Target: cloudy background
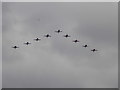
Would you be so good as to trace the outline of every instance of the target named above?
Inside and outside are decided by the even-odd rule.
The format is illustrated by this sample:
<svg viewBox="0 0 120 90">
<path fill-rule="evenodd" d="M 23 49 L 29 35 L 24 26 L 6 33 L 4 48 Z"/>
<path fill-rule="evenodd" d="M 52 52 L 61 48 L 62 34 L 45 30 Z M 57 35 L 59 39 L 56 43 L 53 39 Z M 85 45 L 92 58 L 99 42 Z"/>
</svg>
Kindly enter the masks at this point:
<svg viewBox="0 0 120 90">
<path fill-rule="evenodd" d="M 0 88 L 2 88 L 2 3 L 0 1 L 0 38 L 1 36 L 0 43 Z"/>
<path fill-rule="evenodd" d="M 2 35 L 3 47 L 2 45 L 3 53 L 2 51 L 3 59 L 3 75 L 2 80 L 3 88 L 117 88 L 118 86 L 118 26 L 118 17 L 117 19 L 118 14 L 117 9 L 118 9 L 117 2 L 115 3 L 61 3 L 24 3 L 12 3 L 4 2 L 2 5 L 2 9 L 3 17 L 2 15 L 3 23 L 2 21 L 3 27 L 2 25 L 3 30 Z M 60 29 L 64 32 L 58 34 L 53 31 Z M 27 46 L 22 43 L 28 41 L 32 43 L 31 45 Z M 15 50 L 10 47 L 16 45 L 20 47 L 19 49 Z M 36 43 L 33 39 L 38 37 L 42 40 Z M 89 50 L 95 48 L 100 51 L 94 53 Z M 42 37 L 48 33 L 53 37 L 49 38 Z M 75 39 L 80 40 L 80 43 L 75 43 L 71 42 Z M 68 34 L 72 37 L 68 38 L 64 38 L 63 35 Z M 81 46 L 85 44 L 90 45 L 86 49 Z"/>
</svg>

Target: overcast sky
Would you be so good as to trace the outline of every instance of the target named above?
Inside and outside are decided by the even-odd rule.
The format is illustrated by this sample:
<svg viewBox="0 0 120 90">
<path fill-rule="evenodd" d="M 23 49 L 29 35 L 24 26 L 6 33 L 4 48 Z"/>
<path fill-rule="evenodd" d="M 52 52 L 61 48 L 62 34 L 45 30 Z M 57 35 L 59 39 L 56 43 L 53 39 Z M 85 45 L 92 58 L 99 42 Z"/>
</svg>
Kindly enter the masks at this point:
<svg viewBox="0 0 120 90">
<path fill-rule="evenodd" d="M 117 88 L 118 86 L 118 26 L 118 20 L 117 15 L 118 17 L 117 8 L 118 8 L 117 3 L 57 3 L 16 3 L 12 3 L 4 2 L 2 6 L 3 20 L 2 24 L 3 32 L 2 31 L 3 39 L 3 53 L 2 51 L 3 59 L 3 88 Z M 53 31 L 60 29 L 64 32 L 58 34 Z M 22 43 L 27 41 L 31 42 L 31 45 L 27 46 Z M 38 37 L 42 40 L 36 43 L 33 39 Z M 20 48 L 16 50 L 10 47 L 16 45 L 20 47 Z M 49 34 L 53 37 L 49 38 L 42 37 L 46 34 Z M 72 41 L 77 38 L 80 42 L 78 43 L 73 43 Z M 94 48 L 98 49 L 98 51 L 93 53 L 90 50 Z M 64 38 L 63 35 L 68 34 L 72 37 L 68 38 Z M 81 46 L 85 44 L 89 44 L 88 48 L 84 48 Z"/>
<path fill-rule="evenodd" d="M 1 36 L 0 43 L 0 74 L 1 72 L 0 77 L 0 88 L 2 88 L 2 3 L 0 1 L 0 38 Z"/>
</svg>

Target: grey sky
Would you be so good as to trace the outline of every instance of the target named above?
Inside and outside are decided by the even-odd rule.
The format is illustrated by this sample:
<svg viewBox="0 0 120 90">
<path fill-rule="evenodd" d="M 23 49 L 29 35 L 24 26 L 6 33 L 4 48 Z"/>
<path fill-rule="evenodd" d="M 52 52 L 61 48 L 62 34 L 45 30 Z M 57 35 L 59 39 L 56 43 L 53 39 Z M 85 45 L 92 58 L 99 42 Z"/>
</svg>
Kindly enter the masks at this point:
<svg viewBox="0 0 120 90">
<path fill-rule="evenodd" d="M 2 31 L 3 37 L 3 88 L 14 88 L 12 87 L 21 88 L 54 88 L 52 87 L 59 88 L 90 88 L 117 88 L 118 86 L 118 41 L 117 36 L 118 38 L 118 32 L 117 3 L 3 3 L 3 28 L 3 33 Z M 23 43 L 29 40 L 32 44 L 29 46 L 25 46 Z M 49 38 L 44 38 L 43 35 L 48 33 L 53 37 Z M 42 39 L 39 43 L 32 40 L 37 37 Z M 15 50 L 10 47 L 17 44 L 20 48 Z M 100 51 L 93 53 L 90 51 L 93 47 Z M 67 39 L 62 36 L 65 34 L 70 34 L 71 37 Z M 60 29 L 64 32 L 58 34 L 53 31 Z M 79 41 L 81 42 L 76 44 L 71 41 L 75 39 L 81 40 Z M 81 46 L 85 44 L 90 45 L 86 49 Z"/>
<path fill-rule="evenodd" d="M 1 35 L 0 44 L 0 88 L 2 88 L 2 3 L 0 1 L 0 37 Z"/>
</svg>

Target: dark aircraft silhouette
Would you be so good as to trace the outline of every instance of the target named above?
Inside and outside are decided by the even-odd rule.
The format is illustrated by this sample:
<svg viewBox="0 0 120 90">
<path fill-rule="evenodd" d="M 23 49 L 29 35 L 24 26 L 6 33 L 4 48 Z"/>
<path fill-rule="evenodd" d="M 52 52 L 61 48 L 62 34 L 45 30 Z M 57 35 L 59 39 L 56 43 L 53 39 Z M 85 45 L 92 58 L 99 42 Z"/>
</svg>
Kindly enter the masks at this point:
<svg viewBox="0 0 120 90">
<path fill-rule="evenodd" d="M 85 48 L 89 46 L 87 45 L 82 46 L 85 47 Z"/>
<path fill-rule="evenodd" d="M 77 40 L 72 41 L 76 43 L 80 41 Z"/>
<path fill-rule="evenodd" d="M 16 49 L 20 47 L 15 46 L 11 48 L 13 48 Z"/>
<path fill-rule="evenodd" d="M 97 51 L 99 51 L 95 49 L 90 50 L 94 52 Z"/>
<path fill-rule="evenodd" d="M 45 34 L 47 35 L 43 35 L 48 38 L 48 37 L 52 37 L 48 34 Z"/>
<path fill-rule="evenodd" d="M 32 43 L 27 42 L 23 44 L 25 44 L 28 45 Z"/>
<path fill-rule="evenodd" d="M 42 39 L 37 38 L 33 40 L 37 41 L 40 41 Z"/>
<path fill-rule="evenodd" d="M 67 38 L 68 37 L 71 37 L 67 34 L 63 36 Z"/>
<path fill-rule="evenodd" d="M 60 30 L 56 30 L 58 31 L 54 31 L 57 33 L 63 32 Z"/>
</svg>

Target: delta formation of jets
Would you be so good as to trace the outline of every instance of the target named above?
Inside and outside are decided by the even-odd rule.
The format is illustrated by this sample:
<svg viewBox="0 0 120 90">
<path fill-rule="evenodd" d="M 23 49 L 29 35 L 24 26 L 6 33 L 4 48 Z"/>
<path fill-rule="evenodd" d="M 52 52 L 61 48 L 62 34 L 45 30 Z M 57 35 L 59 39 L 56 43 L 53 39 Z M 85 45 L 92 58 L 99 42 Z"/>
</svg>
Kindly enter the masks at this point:
<svg viewBox="0 0 120 90">
<path fill-rule="evenodd" d="M 71 37 L 70 35 L 66 34 L 62 36 L 66 38 Z M 51 35 L 50 34 L 46 34 L 46 35 L 43 36 L 47 38 L 51 37 Z M 76 39 L 77 40 L 73 40 L 74 43 L 79 43 L 80 41 Z M 36 41 L 40 41 L 42 39 L 38 38 L 33 39 Z M 23 44 L 27 45 L 32 44 L 30 42 L 26 42 Z M 91 50 L 92 52 L 99 51 L 97 49 L 93 49 Z M 58 33 L 62 32 L 60 29 L 54 32 Z M 12 48 L 16 49 L 20 47 L 17 46 L 13 46 Z M 87 48 L 88 46 L 89 45 L 84 45 L 81 47 Z"/>
</svg>

